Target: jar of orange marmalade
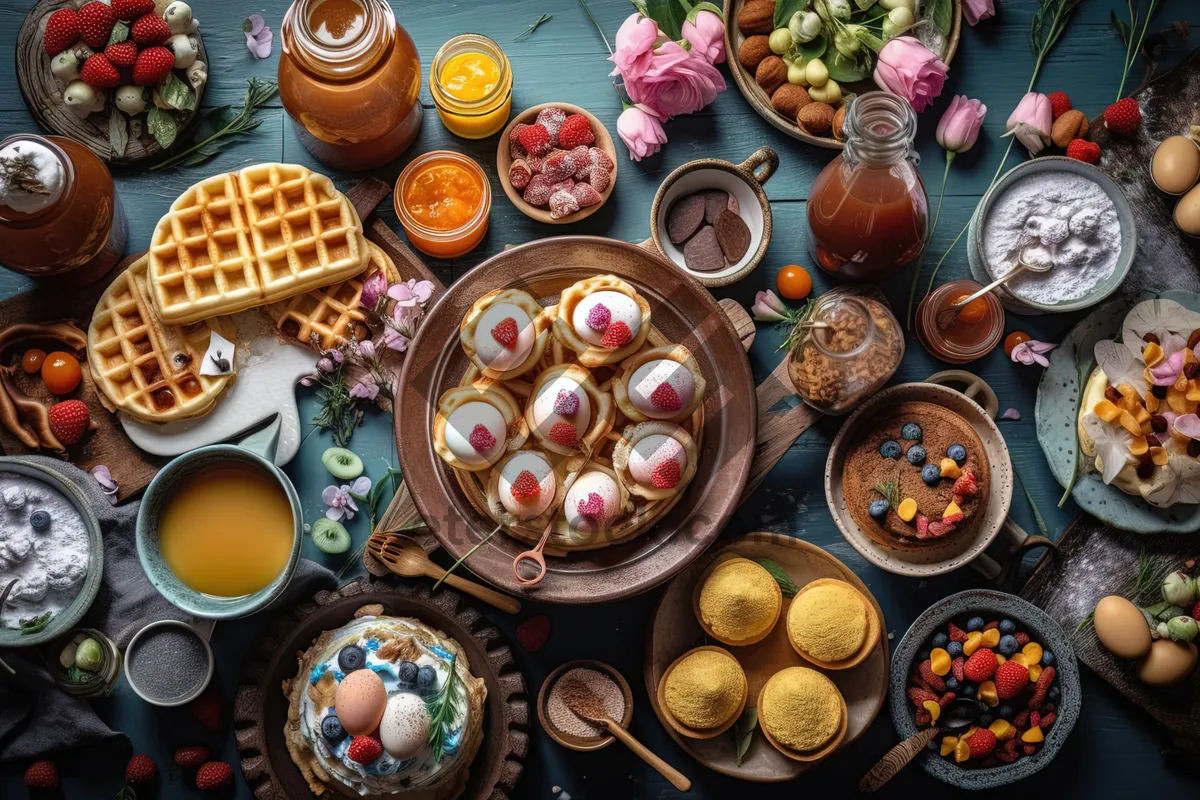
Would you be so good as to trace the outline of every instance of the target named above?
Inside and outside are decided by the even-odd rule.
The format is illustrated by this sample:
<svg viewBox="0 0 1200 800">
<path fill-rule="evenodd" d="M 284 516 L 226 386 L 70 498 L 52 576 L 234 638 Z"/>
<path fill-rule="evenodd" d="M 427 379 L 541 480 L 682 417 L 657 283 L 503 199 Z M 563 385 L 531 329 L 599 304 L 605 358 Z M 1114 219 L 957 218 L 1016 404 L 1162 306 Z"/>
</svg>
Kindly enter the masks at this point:
<svg viewBox="0 0 1200 800">
<path fill-rule="evenodd" d="M 437 258 L 452 258 L 466 254 L 478 245 L 487 231 L 491 204 L 491 190 L 489 181 L 479 164 L 467 156 L 445 150 L 429 152 L 413 160 L 400 174 L 394 192 L 395 211 L 412 244 L 424 253 Z"/>
<path fill-rule="evenodd" d="M 315 158 L 332 167 L 351 170 L 371 169 L 395 160 L 408 148 L 420 130 L 423 109 L 418 101 L 420 86 L 420 59 L 408 32 L 398 25 L 386 0 L 294 0 L 281 23 L 282 48 L 277 75 L 281 101 L 293 120 L 299 139 Z"/>
<path fill-rule="evenodd" d="M 505 126 L 511 112 L 513 80 L 511 68 L 505 53 L 493 40 L 478 34 L 462 34 L 446 42 L 435 55 L 430 72 L 430 89 L 440 117 L 450 132 L 463 138 L 474 139 L 486 138 Z"/>
</svg>

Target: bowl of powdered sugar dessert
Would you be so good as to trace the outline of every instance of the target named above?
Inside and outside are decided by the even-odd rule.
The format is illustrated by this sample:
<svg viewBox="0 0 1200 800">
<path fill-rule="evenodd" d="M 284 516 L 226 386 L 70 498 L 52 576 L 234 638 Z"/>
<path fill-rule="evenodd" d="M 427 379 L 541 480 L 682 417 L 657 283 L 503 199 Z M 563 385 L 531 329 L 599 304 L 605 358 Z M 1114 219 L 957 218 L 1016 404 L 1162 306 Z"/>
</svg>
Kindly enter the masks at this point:
<svg viewBox="0 0 1200 800">
<path fill-rule="evenodd" d="M 1064 157 L 1042 157 L 1024 163 L 1007 172 L 983 198 L 970 226 L 968 251 L 973 277 L 986 284 L 1009 273 L 1021 258 L 1030 265 L 1049 265 L 1049 269 L 1041 272 L 1025 271 L 995 290 L 1007 309 L 1019 314 L 1058 313 L 1080 310 L 1095 305 L 1118 289 L 1132 264 L 1136 248 L 1136 231 L 1132 211 L 1120 187 L 1095 166 Z"/>
</svg>

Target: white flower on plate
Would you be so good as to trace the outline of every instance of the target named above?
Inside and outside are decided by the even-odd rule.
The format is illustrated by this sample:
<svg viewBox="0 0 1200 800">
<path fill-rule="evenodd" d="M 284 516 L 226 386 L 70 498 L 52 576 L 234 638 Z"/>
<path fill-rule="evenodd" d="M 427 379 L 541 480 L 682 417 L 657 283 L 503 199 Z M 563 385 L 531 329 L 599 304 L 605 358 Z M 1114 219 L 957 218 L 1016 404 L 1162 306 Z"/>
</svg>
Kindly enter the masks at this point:
<svg viewBox="0 0 1200 800">
<path fill-rule="evenodd" d="M 1179 503 L 1200 504 L 1200 460 L 1186 455 L 1172 454 L 1169 459 L 1168 465 L 1159 471 L 1163 474 L 1163 482 L 1146 496 L 1148 502 L 1161 507 L 1169 507 Z"/>
<path fill-rule="evenodd" d="M 1186 340 L 1194 330 L 1200 328 L 1200 314 L 1192 311 L 1172 300 L 1150 300 L 1135 305 L 1128 313 L 1122 325 L 1122 340 L 1126 348 L 1140 358 L 1142 349 L 1147 344 L 1144 337 L 1148 334 L 1154 334 L 1161 342 L 1166 339 L 1168 334 L 1173 334 Z"/>
<path fill-rule="evenodd" d="M 1097 363 L 1113 387 L 1118 387 L 1125 383 L 1132 385 L 1142 397 L 1150 390 L 1144 375 L 1145 362 L 1140 351 L 1134 352 L 1112 340 L 1105 339 L 1095 343 L 1094 354 Z"/>
<path fill-rule="evenodd" d="M 1082 416 L 1082 426 L 1094 442 L 1097 465 L 1101 470 L 1102 481 L 1106 484 L 1111 484 L 1125 466 L 1131 464 L 1136 464 L 1137 460 L 1130 452 L 1134 436 L 1121 425 L 1106 423 L 1091 410 Z"/>
</svg>

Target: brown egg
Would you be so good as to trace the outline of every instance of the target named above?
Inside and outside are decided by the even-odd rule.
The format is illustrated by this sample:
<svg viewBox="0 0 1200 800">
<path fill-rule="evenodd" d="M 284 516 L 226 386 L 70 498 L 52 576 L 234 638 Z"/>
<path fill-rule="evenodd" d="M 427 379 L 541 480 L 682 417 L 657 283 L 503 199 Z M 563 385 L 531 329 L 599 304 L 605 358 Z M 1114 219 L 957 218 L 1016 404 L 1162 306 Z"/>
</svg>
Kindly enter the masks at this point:
<svg viewBox="0 0 1200 800">
<path fill-rule="evenodd" d="M 1200 176 L 1200 147 L 1186 136 L 1172 136 L 1163 141 L 1156 149 L 1151 161 L 1151 172 L 1154 183 L 1163 192 L 1174 195 L 1182 194 L 1192 187 Z"/>
<path fill-rule="evenodd" d="M 1195 644 L 1176 642 L 1169 639 L 1158 639 L 1153 642 L 1149 651 L 1137 664 L 1137 674 L 1139 679 L 1148 684 L 1157 686 L 1176 684 L 1191 674 L 1197 663 L 1198 651 Z"/>
<path fill-rule="evenodd" d="M 1195 237 L 1200 237 L 1200 185 L 1197 185 L 1181 197 L 1176 207 L 1174 214 L 1175 223 L 1185 234 Z"/>
<path fill-rule="evenodd" d="M 345 731 L 352 736 L 371 734 L 379 724 L 387 705 L 387 693 L 381 678 L 371 669 L 360 669 L 349 673 L 342 680 L 338 686 L 335 697 L 335 708 L 337 716 Z"/>
<path fill-rule="evenodd" d="M 1150 648 L 1152 639 L 1148 624 L 1143 614 L 1133 603 L 1123 597 L 1114 595 L 1101 598 L 1094 611 L 1094 629 L 1101 643 L 1118 658 L 1127 659 L 1136 659 L 1145 655 Z"/>
</svg>

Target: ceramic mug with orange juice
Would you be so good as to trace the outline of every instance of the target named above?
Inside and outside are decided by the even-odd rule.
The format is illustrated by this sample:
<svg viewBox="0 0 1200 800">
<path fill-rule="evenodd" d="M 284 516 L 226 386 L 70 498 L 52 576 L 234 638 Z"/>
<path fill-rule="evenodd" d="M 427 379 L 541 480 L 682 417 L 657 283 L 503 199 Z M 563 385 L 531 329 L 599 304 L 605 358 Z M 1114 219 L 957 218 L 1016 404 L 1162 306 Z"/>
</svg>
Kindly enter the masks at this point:
<svg viewBox="0 0 1200 800">
<path fill-rule="evenodd" d="M 278 598 L 288 584 L 298 563 L 303 533 L 303 514 L 295 488 L 273 461 L 281 424 L 277 418 L 271 425 L 236 444 L 219 444 L 196 449 L 172 461 L 158 473 L 147 489 L 137 520 L 137 547 L 139 560 L 151 583 L 169 602 L 193 615 L 209 619 L 233 619 L 254 613 Z"/>
</svg>

